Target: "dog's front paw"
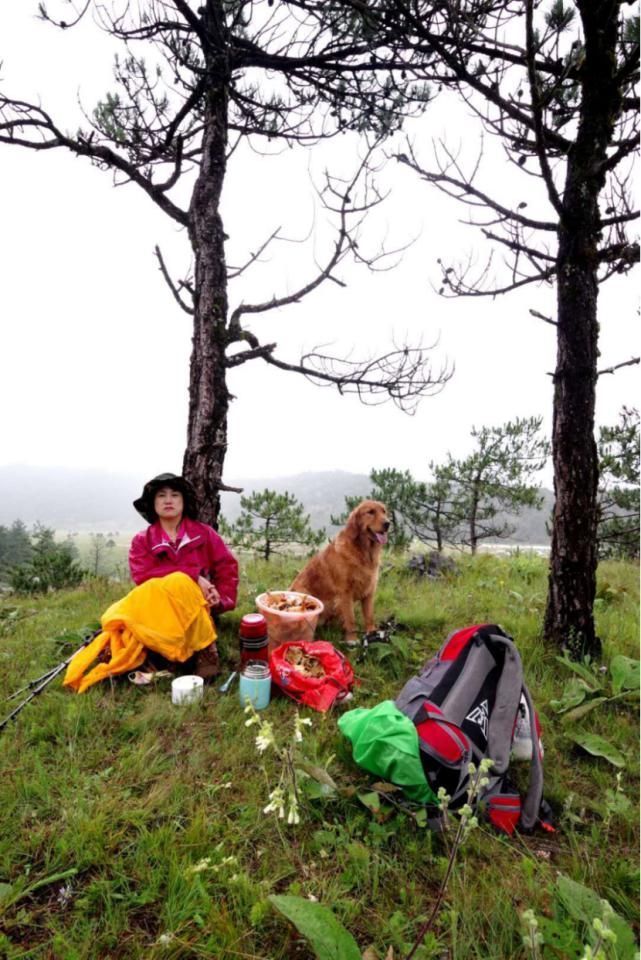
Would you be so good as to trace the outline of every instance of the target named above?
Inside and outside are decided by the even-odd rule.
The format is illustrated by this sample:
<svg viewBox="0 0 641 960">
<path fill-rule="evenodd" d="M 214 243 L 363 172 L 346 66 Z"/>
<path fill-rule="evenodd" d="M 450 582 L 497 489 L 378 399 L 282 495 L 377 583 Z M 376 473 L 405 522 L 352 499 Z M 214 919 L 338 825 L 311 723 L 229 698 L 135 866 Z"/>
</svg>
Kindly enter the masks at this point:
<svg viewBox="0 0 641 960">
<path fill-rule="evenodd" d="M 359 636 L 355 633 L 351 634 L 352 633 L 345 635 L 344 642 L 347 647 L 351 648 L 355 648 L 360 647 L 361 643 Z"/>
</svg>

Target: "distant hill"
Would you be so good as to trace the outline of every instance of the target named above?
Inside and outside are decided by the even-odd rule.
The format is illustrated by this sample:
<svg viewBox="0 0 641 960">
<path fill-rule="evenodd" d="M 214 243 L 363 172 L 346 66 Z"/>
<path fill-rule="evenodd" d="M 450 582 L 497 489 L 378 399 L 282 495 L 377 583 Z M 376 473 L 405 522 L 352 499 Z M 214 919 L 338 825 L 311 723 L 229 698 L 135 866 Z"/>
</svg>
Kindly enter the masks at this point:
<svg viewBox="0 0 641 960">
<path fill-rule="evenodd" d="M 61 531 L 92 532 L 134 532 L 145 524 L 130 504 L 138 496 L 147 477 L 142 475 L 108 473 L 104 471 L 20 466 L 0 466 L 0 524 L 7 525 L 20 518 L 28 525 L 39 522 Z M 343 511 L 345 495 L 366 495 L 370 488 L 369 476 L 337 470 L 267 478 L 227 478 L 228 484 L 243 487 L 245 494 L 269 488 L 278 492 L 289 492 L 302 502 L 315 528 L 326 527 L 330 533 L 329 516 Z M 549 540 L 545 527 L 552 507 L 553 494 L 544 489 L 545 504 L 542 511 L 528 510 L 512 521 L 517 530 L 511 540 L 521 543 L 544 544 Z M 240 498 L 237 494 L 222 493 L 222 508 L 224 516 L 232 522 L 240 512 Z"/>
<path fill-rule="evenodd" d="M 138 496 L 146 477 L 112 473 L 103 471 L 21 466 L 0 466 L 0 523 L 5 525 L 19 518 L 30 526 L 37 521 L 59 530 L 87 531 L 133 531 L 141 526 L 141 521 L 131 505 L 133 499 Z"/>
<path fill-rule="evenodd" d="M 131 474 L 111 474 L 104 471 L 20 466 L 2 466 L 0 470 L 0 524 L 7 525 L 19 518 L 30 526 L 37 521 L 59 530 L 88 531 L 135 531 L 144 526 L 144 522 L 132 507 L 132 502 L 140 493 L 147 476 Z M 367 475 L 336 471 L 267 478 L 226 478 L 230 485 L 242 487 L 246 494 L 268 487 L 279 492 L 288 491 L 304 504 L 315 528 L 327 526 L 330 514 L 344 510 L 344 496 L 364 494 L 370 489 Z M 233 493 L 222 493 L 222 509 L 226 518 L 233 521 L 240 512 L 240 496 Z"/>
<path fill-rule="evenodd" d="M 268 488 L 279 493 L 287 492 L 294 495 L 305 507 L 314 528 L 329 528 L 329 517 L 333 514 L 340 514 L 345 508 L 345 496 L 350 495 L 366 496 L 371 486 L 368 475 L 341 471 L 315 472 L 311 472 L 282 477 L 260 479 L 254 478 L 227 482 L 243 487 L 245 495 Z M 224 492 L 221 498 L 223 516 L 233 522 L 240 513 L 240 496 Z"/>
</svg>

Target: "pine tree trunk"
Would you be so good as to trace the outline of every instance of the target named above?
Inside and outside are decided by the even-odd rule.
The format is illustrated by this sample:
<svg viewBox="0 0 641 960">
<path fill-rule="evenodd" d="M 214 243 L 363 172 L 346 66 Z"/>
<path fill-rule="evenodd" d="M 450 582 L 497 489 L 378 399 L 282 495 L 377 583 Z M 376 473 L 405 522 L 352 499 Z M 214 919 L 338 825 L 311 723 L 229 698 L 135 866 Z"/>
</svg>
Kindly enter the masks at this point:
<svg viewBox="0 0 641 960">
<path fill-rule="evenodd" d="M 594 3 L 584 0 L 579 6 L 584 25 L 586 45 L 583 72 L 583 94 L 581 118 L 576 143 L 568 157 L 562 216 L 559 229 L 557 296 L 557 361 L 554 378 L 554 410 L 552 443 L 555 494 L 545 637 L 577 658 L 587 654 L 598 656 L 602 645 L 595 633 L 593 607 L 596 589 L 597 548 L 596 544 L 598 459 L 594 435 L 598 348 L 597 298 L 598 243 L 600 238 L 598 197 L 606 179 L 601 166 L 606 157 L 620 96 L 614 76 L 618 5 L 614 2 Z"/>
<path fill-rule="evenodd" d="M 552 436 L 555 500 L 553 519 L 548 598 L 545 625 L 546 637 L 560 647 L 567 647 L 575 657 L 598 653 L 599 643 L 595 635 L 593 609 L 596 586 L 596 525 L 597 455 L 593 432 L 594 427 L 597 339 L 596 301 L 597 291 L 595 279 L 589 270 L 572 269 L 568 256 L 564 281 L 559 273 L 557 362 L 555 377 L 553 432 Z"/>
<path fill-rule="evenodd" d="M 228 304 L 223 225 L 219 210 L 226 168 L 227 131 L 227 97 L 224 79 L 225 64 L 222 56 L 212 57 L 209 64 L 210 88 L 206 104 L 200 168 L 192 196 L 189 213 L 189 233 L 194 255 L 194 286 L 195 292 L 192 352 L 190 364 L 189 407 L 187 443 L 183 461 L 183 473 L 194 485 L 200 505 L 200 519 L 216 526 L 220 507 L 219 489 L 227 446 L 227 418 L 230 395 L 227 390 L 225 356 Z M 207 7 L 210 34 L 219 50 L 224 49 L 222 34 L 222 17 L 217 0 L 209 0 Z"/>
<path fill-rule="evenodd" d="M 271 542 L 270 521 L 268 517 L 265 526 L 265 530 L 264 532 L 265 540 L 264 557 L 265 561 L 269 561 L 271 553 Z"/>
<path fill-rule="evenodd" d="M 477 518 L 480 495 L 480 477 L 475 477 L 472 482 L 472 495 L 470 511 L 470 543 L 472 555 L 476 555 L 477 551 L 478 538 L 477 533 Z"/>
<path fill-rule="evenodd" d="M 441 531 L 440 516 L 440 512 L 437 512 L 435 525 L 436 543 L 437 547 L 437 551 L 440 555 L 443 551 L 443 539 Z"/>
</svg>

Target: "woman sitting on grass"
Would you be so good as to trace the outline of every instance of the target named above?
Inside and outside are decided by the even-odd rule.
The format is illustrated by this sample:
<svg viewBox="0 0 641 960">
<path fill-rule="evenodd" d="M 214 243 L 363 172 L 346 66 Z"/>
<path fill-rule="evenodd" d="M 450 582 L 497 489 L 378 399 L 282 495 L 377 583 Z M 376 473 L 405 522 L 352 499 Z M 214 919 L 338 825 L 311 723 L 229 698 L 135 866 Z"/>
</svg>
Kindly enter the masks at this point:
<svg viewBox="0 0 641 960">
<path fill-rule="evenodd" d="M 197 520 L 197 499 L 192 486 L 184 477 L 164 472 L 146 483 L 141 496 L 132 505 L 150 525 L 147 529 L 136 534 L 130 547 L 129 564 L 132 579 L 138 585 L 152 578 L 163 577 L 172 572 L 182 572 L 198 583 L 213 615 L 235 609 L 238 585 L 238 562 L 215 529 Z M 218 658 L 215 642 L 197 654 L 195 672 L 207 679 L 218 672 Z"/>
<path fill-rule="evenodd" d="M 218 534 L 210 527 L 197 519 L 197 501 L 192 487 L 184 478 L 171 474 L 162 474 L 148 482 L 133 505 L 151 525 L 133 538 L 129 558 L 131 574 L 136 586 L 128 595 L 112 604 L 101 618 L 102 630 L 73 657 L 63 682 L 80 693 L 98 681 L 134 670 L 147 660 L 153 669 L 178 661 L 206 680 L 219 673 L 216 632 L 211 616 L 235 608 L 238 583 L 238 563 Z"/>
</svg>

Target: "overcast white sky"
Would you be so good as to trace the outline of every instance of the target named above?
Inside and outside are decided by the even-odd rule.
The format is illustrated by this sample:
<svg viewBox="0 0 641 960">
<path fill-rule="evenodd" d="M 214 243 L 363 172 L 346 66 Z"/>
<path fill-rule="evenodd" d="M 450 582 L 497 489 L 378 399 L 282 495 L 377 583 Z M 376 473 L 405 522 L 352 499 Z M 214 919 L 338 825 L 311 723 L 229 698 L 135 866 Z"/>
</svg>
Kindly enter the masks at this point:
<svg viewBox="0 0 641 960">
<path fill-rule="evenodd" d="M 111 176 L 62 151 L 37 153 L 0 144 L 0 248 L 2 356 L 0 464 L 59 465 L 152 475 L 162 470 L 180 470 L 186 430 L 190 319 L 177 308 L 157 269 L 153 249 L 158 242 L 177 275 L 190 262 L 187 238 L 132 185 L 113 189 Z M 389 405 L 370 407 L 254 361 L 233 372 L 227 477 L 273 476 L 315 470 L 369 471 L 373 467 L 394 466 L 426 477 L 428 462 L 470 450 L 470 427 L 504 422 L 507 418 L 540 414 L 550 430 L 555 341 L 553 328 L 528 314 L 530 306 L 548 315 L 554 313 L 553 292 L 534 288 L 496 300 L 442 300 L 430 286 L 440 278 L 435 259 L 463 257 L 476 243 L 482 261 L 478 233 L 457 223 L 464 211 L 390 162 L 383 176 L 394 192 L 369 231 L 372 247 L 384 233 L 390 245 L 418 237 L 396 270 L 376 275 L 346 267 L 339 275 L 349 283 L 344 291 L 332 283 L 299 305 L 254 320 L 253 329 L 264 340 L 278 340 L 280 357 L 296 362 L 302 350 L 332 342 L 335 353 L 370 354 L 396 343 L 440 340 L 434 351 L 435 366 L 448 359 L 456 365 L 455 376 L 438 397 L 424 400 L 413 418 Z M 238 264 L 279 224 L 289 236 L 304 237 L 314 223 L 318 233 L 315 245 L 277 247 L 256 273 L 231 285 L 230 306 L 294 289 L 313 272 L 313 255 L 323 256 L 324 213 L 315 211 L 309 166 L 317 176 L 327 161 L 345 166 L 354 156 L 355 144 L 346 137 L 326 152 L 286 153 L 274 160 L 244 154 L 233 157 L 223 199 L 229 264 Z M 36 2 L 14 0 L 0 10 L 0 78 L 5 92 L 28 99 L 40 96 L 42 105 L 72 129 L 77 92 L 88 110 L 111 85 L 111 52 L 93 28 L 60 33 L 34 19 Z M 609 283 L 600 292 L 602 367 L 623 361 L 638 352 L 636 279 L 626 277 Z M 444 134 L 474 150 L 479 136 L 475 123 L 450 105 L 437 107 L 412 133 L 427 162 L 430 137 Z M 620 405 L 637 403 L 637 368 L 628 368 L 599 381 L 598 422 L 615 422 Z M 517 201 L 535 182 L 511 183 L 511 170 L 496 153 L 489 176 L 507 186 Z"/>
</svg>

